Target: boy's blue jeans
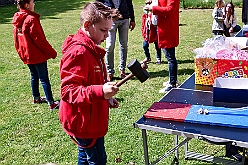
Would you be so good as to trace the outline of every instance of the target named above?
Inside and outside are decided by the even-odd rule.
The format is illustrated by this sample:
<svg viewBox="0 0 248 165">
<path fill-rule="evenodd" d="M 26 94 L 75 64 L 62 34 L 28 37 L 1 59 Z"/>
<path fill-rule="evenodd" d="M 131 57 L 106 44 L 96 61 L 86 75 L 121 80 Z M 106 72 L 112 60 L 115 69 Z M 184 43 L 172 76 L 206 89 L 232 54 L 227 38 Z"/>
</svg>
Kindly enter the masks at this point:
<svg viewBox="0 0 248 165">
<path fill-rule="evenodd" d="M 176 85 L 177 81 L 177 72 L 178 66 L 177 61 L 175 55 L 175 47 L 171 47 L 173 48 L 162 48 L 163 51 L 166 59 L 167 59 L 168 63 L 169 71 L 169 76 L 170 80 L 169 80 L 171 85 Z"/>
<path fill-rule="evenodd" d="M 29 70 L 30 70 L 31 78 L 31 83 L 32 93 L 33 97 L 40 97 L 39 86 L 39 80 L 40 80 L 46 96 L 46 99 L 50 104 L 54 102 L 54 100 L 52 94 L 51 87 L 48 75 L 47 63 L 45 60 L 45 62 L 37 64 L 28 64 Z"/>
<path fill-rule="evenodd" d="M 144 40 L 143 42 L 143 46 L 144 52 L 146 56 L 147 60 L 148 59 L 152 58 L 150 56 L 149 48 L 149 44 L 148 41 Z M 154 42 L 155 47 L 156 51 L 156 56 L 158 61 L 161 61 L 161 50 L 158 46 L 158 42 Z"/>
<path fill-rule="evenodd" d="M 105 151 L 104 142 L 104 137 L 102 137 L 97 139 L 95 145 L 89 148 L 84 148 L 78 147 L 78 165 L 106 165 L 107 160 L 107 156 Z M 86 146 L 90 145 L 93 139 L 84 139 L 76 138 L 78 142 L 81 146 Z"/>
</svg>

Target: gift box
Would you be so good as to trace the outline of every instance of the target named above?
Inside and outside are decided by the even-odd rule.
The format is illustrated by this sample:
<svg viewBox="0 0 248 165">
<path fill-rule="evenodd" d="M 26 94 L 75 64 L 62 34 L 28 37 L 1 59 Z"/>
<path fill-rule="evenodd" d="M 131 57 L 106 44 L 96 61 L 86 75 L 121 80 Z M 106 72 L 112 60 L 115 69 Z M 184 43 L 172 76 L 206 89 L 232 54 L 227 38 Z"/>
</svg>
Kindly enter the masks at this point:
<svg viewBox="0 0 248 165">
<path fill-rule="evenodd" d="M 215 78 L 219 77 L 218 76 L 217 60 L 216 59 L 206 58 L 195 58 L 195 84 L 206 85 L 213 85 L 214 83 Z"/>
<path fill-rule="evenodd" d="M 217 77 L 228 78 L 248 78 L 248 61 L 244 60 L 235 60 L 221 59 L 201 58 L 196 58 L 195 61 L 195 84 L 205 85 L 209 85 L 213 87 L 214 81 Z"/>
<path fill-rule="evenodd" d="M 240 60 L 231 60 L 221 59 L 217 61 L 217 67 L 218 75 L 223 78 L 247 78 L 248 72 L 248 61 Z"/>
<path fill-rule="evenodd" d="M 248 42 L 246 37 L 228 37 L 226 38 L 222 36 L 217 36 L 206 40 L 202 48 L 198 48 L 193 51 L 197 54 L 195 61 L 195 84 L 206 85 L 214 86 L 214 81 L 217 77 L 230 78 L 247 78 L 248 72 L 248 52 L 241 50 L 246 48 Z"/>
<path fill-rule="evenodd" d="M 248 104 L 248 79 L 246 78 L 226 78 L 218 77 L 217 79 L 216 77 L 213 87 L 213 102 L 217 102 L 236 103 L 241 103 Z"/>
</svg>

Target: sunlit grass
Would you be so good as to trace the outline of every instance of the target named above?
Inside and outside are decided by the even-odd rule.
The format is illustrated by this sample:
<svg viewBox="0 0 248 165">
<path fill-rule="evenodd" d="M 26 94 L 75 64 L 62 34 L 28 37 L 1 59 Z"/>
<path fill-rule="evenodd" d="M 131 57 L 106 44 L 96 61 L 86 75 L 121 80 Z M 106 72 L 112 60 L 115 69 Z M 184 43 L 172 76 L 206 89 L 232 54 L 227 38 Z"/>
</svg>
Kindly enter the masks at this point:
<svg viewBox="0 0 248 165">
<path fill-rule="evenodd" d="M 56 163 L 60 165 L 75 165 L 77 161 L 77 148 L 63 131 L 59 122 L 57 111 L 50 111 L 46 104 L 36 105 L 31 104 L 32 99 L 29 78 L 29 70 L 20 60 L 13 46 L 13 41 L 11 20 L 13 15 L 16 10 L 16 6 L 0 7 L 0 60 L 1 58 L 0 70 L 0 164 L 9 165 L 32 165 L 50 162 Z M 152 103 L 161 99 L 164 94 L 157 93 L 162 86 L 162 83 L 168 80 L 168 67 L 165 57 L 161 58 L 163 62 L 160 66 L 155 64 L 155 50 L 152 44 L 150 47 L 152 61 L 149 65 L 148 71 L 151 76 L 146 82 L 141 83 L 135 78 L 122 85 L 118 94 L 116 97 L 120 103 L 120 108 L 110 110 L 109 130 L 105 140 L 106 148 L 108 156 L 108 164 L 115 164 L 115 158 L 120 157 L 122 162 L 117 164 L 127 164 L 133 162 L 138 165 L 144 164 L 141 130 L 133 128 L 133 123 L 150 107 Z M 86 1 L 77 0 L 67 1 L 66 0 L 54 1 L 43 0 L 36 2 L 35 11 L 41 14 L 41 23 L 48 40 L 58 53 L 58 57 L 48 61 L 48 66 L 52 88 L 55 99 L 59 99 L 60 95 L 59 63 L 61 58 L 61 45 L 68 34 L 74 34 L 80 26 L 79 21 L 79 14 Z M 212 37 L 211 29 L 212 17 L 212 9 L 202 10 L 197 9 L 191 10 L 182 10 L 180 17 L 180 43 L 176 50 L 176 55 L 179 63 L 178 78 L 180 84 L 194 72 L 194 55 L 191 50 L 201 46 L 201 43 L 206 39 Z M 145 1 L 138 0 L 134 0 L 134 4 L 136 20 L 136 27 L 133 31 L 129 33 L 129 40 L 128 63 L 133 59 L 142 60 L 145 56 L 142 49 L 141 22 L 142 7 Z M 157 154 L 163 153 L 173 145 L 173 136 L 154 132 L 148 131 L 148 140 L 150 156 L 151 161 L 157 158 Z M 208 154 L 217 152 L 222 148 L 197 141 L 193 141 L 191 145 L 194 150 L 201 151 L 205 150 Z M 213 164 L 194 160 L 183 160 L 183 150 L 181 150 L 180 164 L 200 165 Z M 115 77 L 119 77 L 118 68 L 118 43 L 116 44 L 115 63 L 116 72 Z M 172 156 L 159 164 L 171 164 Z M 237 9 L 239 24 L 241 24 L 241 9 Z"/>
</svg>

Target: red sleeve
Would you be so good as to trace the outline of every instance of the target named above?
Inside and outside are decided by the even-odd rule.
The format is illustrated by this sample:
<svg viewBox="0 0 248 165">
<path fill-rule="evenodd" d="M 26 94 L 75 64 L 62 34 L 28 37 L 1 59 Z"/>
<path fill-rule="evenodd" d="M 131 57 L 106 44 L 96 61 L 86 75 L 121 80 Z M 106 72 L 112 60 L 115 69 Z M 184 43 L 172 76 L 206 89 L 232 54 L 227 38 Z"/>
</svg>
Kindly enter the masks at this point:
<svg viewBox="0 0 248 165">
<path fill-rule="evenodd" d="M 147 39 L 147 29 L 146 24 L 147 14 L 144 13 L 142 16 L 142 24 L 141 29 L 143 38 L 146 39 Z"/>
<path fill-rule="evenodd" d="M 157 6 L 153 6 L 152 9 L 153 14 L 157 15 L 168 16 L 174 14 L 176 8 L 177 9 L 176 5 L 177 6 L 179 2 L 178 1 L 180 0 L 166 0 L 168 1 L 163 0 L 159 0 L 159 4 L 161 5 Z M 177 12 L 179 12 L 178 10 Z"/>
<path fill-rule="evenodd" d="M 149 43 L 152 43 L 158 41 L 157 28 L 153 25 L 151 23 L 150 28 L 149 41 Z"/>
<path fill-rule="evenodd" d="M 47 54 L 48 54 L 50 58 L 56 58 L 57 54 L 57 53 L 52 47 L 49 43 L 46 38 L 43 30 L 41 26 L 39 21 L 37 20 L 38 19 L 32 18 L 29 23 L 30 23 L 30 31 L 29 33 L 30 35 L 37 47 Z"/>
<path fill-rule="evenodd" d="M 88 79 L 89 75 L 92 70 L 92 66 L 90 65 L 93 65 L 89 56 L 88 56 L 84 54 L 90 53 L 85 49 L 82 53 L 80 49 L 80 54 L 70 54 L 64 55 L 61 61 L 60 67 L 61 87 L 61 99 L 66 102 L 71 103 L 77 106 L 86 106 L 90 104 L 95 101 L 103 100 L 104 98 L 102 88 L 103 85 L 91 85 L 93 80 L 92 81 Z"/>
</svg>

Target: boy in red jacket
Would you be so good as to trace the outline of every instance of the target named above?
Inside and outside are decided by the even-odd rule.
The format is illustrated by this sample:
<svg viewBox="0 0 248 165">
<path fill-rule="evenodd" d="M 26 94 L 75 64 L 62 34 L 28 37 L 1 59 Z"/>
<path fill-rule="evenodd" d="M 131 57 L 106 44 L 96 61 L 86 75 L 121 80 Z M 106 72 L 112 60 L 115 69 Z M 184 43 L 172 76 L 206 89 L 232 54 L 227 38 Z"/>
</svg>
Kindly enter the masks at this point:
<svg viewBox="0 0 248 165">
<path fill-rule="evenodd" d="M 144 11 L 144 12 L 142 16 L 142 28 L 141 28 L 143 39 L 144 37 L 143 46 L 143 47 L 146 58 L 142 61 L 143 63 L 150 62 L 151 60 L 149 49 L 149 45 L 150 43 L 154 43 L 156 51 L 156 54 L 157 60 L 156 64 L 161 64 L 161 50 L 158 46 L 157 30 L 157 26 L 156 22 L 151 19 L 153 19 L 152 14 L 152 13 L 148 11 Z M 152 0 L 146 0 L 146 5 L 152 3 Z"/>
<path fill-rule="evenodd" d="M 51 58 L 56 58 L 57 54 L 56 52 L 49 43 L 46 39 L 44 32 L 40 23 L 40 15 L 34 12 L 34 0 L 17 0 L 16 2 L 20 12 L 15 13 L 13 18 L 12 23 L 14 27 L 13 31 L 14 37 L 14 41 L 15 47 L 18 53 L 20 58 L 24 64 L 27 64 L 30 70 L 31 78 L 31 83 L 33 99 L 33 103 L 41 103 L 47 101 L 49 105 L 51 110 L 59 108 L 59 101 L 55 102 L 52 94 L 51 87 L 48 75 L 47 60 Z M 40 97 L 39 88 L 39 78 L 42 84 L 46 98 Z"/>
<path fill-rule="evenodd" d="M 116 9 L 112 9 L 104 5 L 100 2 L 92 2 L 86 4 L 81 13 L 81 27 L 75 35 L 69 35 L 64 42 L 62 46 L 62 51 L 63 55 L 60 66 L 61 88 L 61 101 L 59 113 L 60 121 L 64 130 L 78 146 L 78 164 L 81 165 L 88 164 L 105 165 L 107 160 L 104 145 L 104 137 L 106 134 L 108 129 L 109 107 L 118 108 L 118 101 L 112 97 L 118 92 L 119 88 L 115 86 L 115 82 L 107 82 L 107 75 L 106 68 L 104 61 L 105 50 L 97 45 L 101 44 L 108 36 L 108 31 L 111 27 L 113 23 L 113 18 L 119 18 L 120 16 Z"/>
</svg>

